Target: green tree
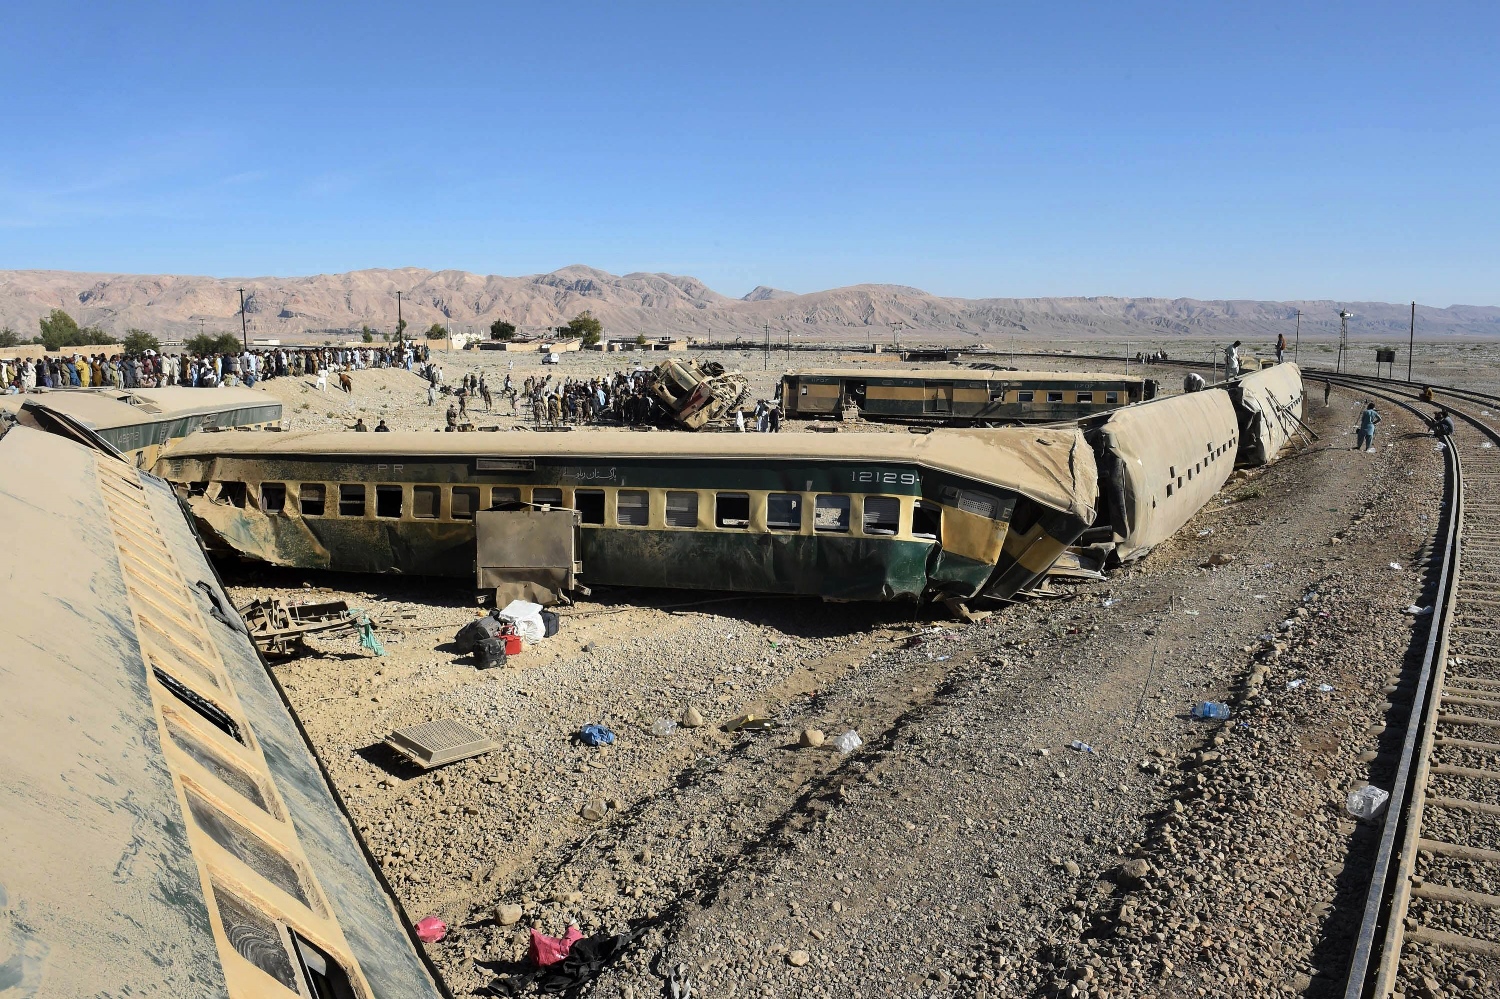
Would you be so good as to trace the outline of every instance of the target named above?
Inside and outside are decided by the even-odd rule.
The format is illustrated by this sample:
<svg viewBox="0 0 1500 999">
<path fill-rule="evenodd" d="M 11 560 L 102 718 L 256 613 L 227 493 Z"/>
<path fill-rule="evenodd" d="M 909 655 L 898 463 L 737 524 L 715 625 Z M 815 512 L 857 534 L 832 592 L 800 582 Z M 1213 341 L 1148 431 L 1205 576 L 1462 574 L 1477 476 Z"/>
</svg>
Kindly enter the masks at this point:
<svg viewBox="0 0 1500 999">
<path fill-rule="evenodd" d="M 647 346 L 648 342 L 647 338 L 643 332 L 637 335 L 634 342 L 638 346 L 643 347 Z"/>
<path fill-rule="evenodd" d="M 124 351 L 129 354 L 142 354 L 149 350 L 160 352 L 161 344 L 157 337 L 141 329 L 133 328 L 127 330 L 123 343 Z"/>
<path fill-rule="evenodd" d="M 373 332 L 367 324 L 363 324 L 361 331 L 362 339 L 364 343 L 372 343 L 374 339 Z"/>
<path fill-rule="evenodd" d="M 53 309 L 48 316 L 39 319 L 40 339 L 45 348 L 50 351 L 60 350 L 64 347 L 76 345 L 80 330 L 75 320 L 67 313 L 60 309 Z"/>
<path fill-rule="evenodd" d="M 495 340 L 508 341 L 514 337 L 517 331 L 515 325 L 501 319 L 497 319 L 490 326 L 490 332 L 491 338 Z"/>
<path fill-rule="evenodd" d="M 242 346 L 240 338 L 230 333 L 209 334 L 205 333 L 193 336 L 185 341 L 184 347 L 190 353 L 202 356 L 208 356 L 216 354 L 236 353 L 240 351 Z"/>
<path fill-rule="evenodd" d="M 397 339 L 403 339 L 408 325 L 407 321 L 403 318 L 399 320 L 396 329 L 396 333 Z"/>
<path fill-rule="evenodd" d="M 560 330 L 570 337 L 581 337 L 584 346 L 593 346 L 599 344 L 604 333 L 602 323 L 586 309 Z"/>
<path fill-rule="evenodd" d="M 0 329 L 0 347 L 13 347 L 20 344 L 20 338 L 16 331 L 7 325 Z"/>
<path fill-rule="evenodd" d="M 426 338 L 429 340 L 438 340 L 445 339 L 448 335 L 446 330 L 442 324 L 435 323 L 426 331 Z"/>
</svg>

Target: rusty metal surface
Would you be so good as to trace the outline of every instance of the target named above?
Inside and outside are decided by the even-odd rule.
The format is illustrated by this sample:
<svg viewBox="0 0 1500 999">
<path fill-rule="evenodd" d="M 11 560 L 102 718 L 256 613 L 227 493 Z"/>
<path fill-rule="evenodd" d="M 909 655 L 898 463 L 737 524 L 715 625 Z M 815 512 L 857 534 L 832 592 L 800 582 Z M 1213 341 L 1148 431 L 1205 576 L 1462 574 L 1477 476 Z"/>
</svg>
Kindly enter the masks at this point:
<svg viewBox="0 0 1500 999">
<path fill-rule="evenodd" d="M 503 606 L 515 598 L 548 605 L 558 602 L 560 596 L 574 588 L 577 551 L 578 513 L 570 509 L 545 510 L 528 507 L 523 509 L 478 512 L 475 517 L 476 547 L 476 585 L 478 589 L 495 591 L 496 606 Z"/>
</svg>

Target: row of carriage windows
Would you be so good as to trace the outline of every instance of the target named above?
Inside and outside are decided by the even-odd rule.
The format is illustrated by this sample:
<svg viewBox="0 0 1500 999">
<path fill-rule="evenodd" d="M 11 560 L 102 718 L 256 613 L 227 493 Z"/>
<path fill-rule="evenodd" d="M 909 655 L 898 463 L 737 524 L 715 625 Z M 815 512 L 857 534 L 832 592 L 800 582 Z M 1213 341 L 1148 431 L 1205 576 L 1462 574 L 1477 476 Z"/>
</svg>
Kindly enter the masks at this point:
<svg viewBox="0 0 1500 999">
<path fill-rule="evenodd" d="M 448 520 L 472 520 L 478 510 L 515 508 L 523 503 L 521 487 L 499 487 L 414 485 L 409 487 L 377 484 L 373 486 L 373 513 L 376 518 L 442 520 L 444 492 L 448 500 Z M 666 527 L 690 529 L 709 525 L 722 530 L 750 530 L 753 505 L 760 495 L 728 490 L 707 495 L 696 491 L 666 490 L 662 502 L 662 522 Z M 821 493 L 811 498 L 811 524 L 815 532 L 849 533 L 856 518 L 864 536 L 894 536 L 902 533 L 902 501 L 895 496 L 865 495 L 857 513 L 851 495 Z M 612 498 L 617 527 L 651 526 L 651 494 L 648 490 L 574 488 L 572 500 L 584 525 L 606 525 L 607 508 Z M 371 487 L 363 483 L 343 484 L 301 483 L 297 491 L 297 511 L 304 517 L 364 518 L 371 510 Z M 765 493 L 765 528 L 770 531 L 801 532 L 809 499 L 804 493 Z M 945 502 L 961 511 L 992 519 L 1000 518 L 1000 502 L 990 494 L 957 488 L 946 490 Z M 941 506 L 917 499 L 911 506 L 911 536 L 935 540 L 941 536 Z M 286 483 L 263 482 L 260 486 L 260 508 L 267 514 L 287 513 L 288 492 Z M 563 507 L 565 498 L 562 488 L 532 487 L 529 502 L 536 506 Z M 240 482 L 221 482 L 220 499 L 239 508 L 246 505 L 247 484 Z M 488 491 L 489 506 L 482 505 L 483 491 Z"/>
<path fill-rule="evenodd" d="M 1180 475 L 1177 466 L 1169 466 L 1169 473 L 1166 488 L 1166 497 L 1172 497 L 1176 489 L 1181 489 L 1187 481 L 1191 481 L 1195 475 L 1200 474 L 1212 463 L 1227 455 L 1232 454 L 1236 444 L 1236 439 L 1232 438 L 1227 442 L 1208 451 L 1207 457 L 1191 466 L 1185 466 Z"/>
</svg>

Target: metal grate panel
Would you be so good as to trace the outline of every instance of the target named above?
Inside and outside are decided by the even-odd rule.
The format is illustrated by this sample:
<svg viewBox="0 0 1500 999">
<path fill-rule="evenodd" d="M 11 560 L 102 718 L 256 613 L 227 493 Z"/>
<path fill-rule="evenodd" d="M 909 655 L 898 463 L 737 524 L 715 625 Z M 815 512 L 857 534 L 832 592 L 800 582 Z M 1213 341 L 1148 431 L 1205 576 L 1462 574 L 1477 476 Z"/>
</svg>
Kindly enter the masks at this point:
<svg viewBox="0 0 1500 999">
<path fill-rule="evenodd" d="M 443 719 L 395 730 L 384 740 L 387 745 L 409 758 L 425 769 L 434 767 L 486 753 L 498 748 L 495 742 L 479 732 L 457 721 Z"/>
</svg>

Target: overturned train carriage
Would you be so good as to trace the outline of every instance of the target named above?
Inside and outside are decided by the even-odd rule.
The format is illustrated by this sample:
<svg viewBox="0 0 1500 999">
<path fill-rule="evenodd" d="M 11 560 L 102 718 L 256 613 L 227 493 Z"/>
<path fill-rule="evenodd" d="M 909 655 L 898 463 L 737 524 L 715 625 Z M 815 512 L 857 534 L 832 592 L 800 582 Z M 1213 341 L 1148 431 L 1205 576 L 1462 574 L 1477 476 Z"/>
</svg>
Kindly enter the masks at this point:
<svg viewBox="0 0 1500 999">
<path fill-rule="evenodd" d="M 1165 398 L 1120 410 L 1090 424 L 1088 435 L 1097 448 L 1101 486 L 1101 523 L 1111 529 L 1108 541 L 1119 561 L 1128 561 L 1146 554 L 1152 547 L 1172 536 L 1218 492 L 1234 469 L 1241 433 L 1235 407 L 1228 393 L 1217 389 Z"/>
<path fill-rule="evenodd" d="M 843 437 L 755 435 L 669 436 L 585 431 L 539 441 L 534 435 L 502 435 L 480 442 L 466 435 L 308 433 L 190 437 L 159 460 L 156 471 L 178 487 L 199 522 L 219 547 L 270 563 L 310 568 L 475 577 L 476 512 L 553 507 L 579 511 L 578 557 L 583 583 L 804 594 L 849 600 L 1008 597 L 1041 574 L 1093 521 L 1097 485 L 1093 453 L 1078 430 L 1046 429 Z"/>
<path fill-rule="evenodd" d="M 442 994 L 209 564 L 170 486 L 124 462 L 60 437 L 19 426 L 0 436 L 0 464 L 19 473 L 0 477 L 0 524 L 5 525 L 8 562 L 0 602 L 0 752 L 8 763 L 0 791 L 6 845 L 0 873 L 0 993 L 37 997 L 119 996 L 376 999 L 437 999 Z"/>
<path fill-rule="evenodd" d="M 1242 435 L 1238 463 L 1247 466 L 1258 466 L 1271 463 L 1302 426 L 1304 391 L 1299 367 L 1291 362 L 1261 368 L 1228 383 L 1227 390 L 1238 412 Z"/>
</svg>

